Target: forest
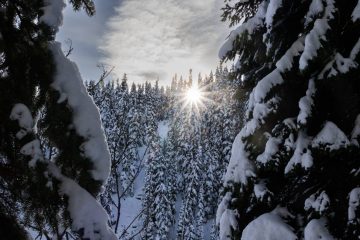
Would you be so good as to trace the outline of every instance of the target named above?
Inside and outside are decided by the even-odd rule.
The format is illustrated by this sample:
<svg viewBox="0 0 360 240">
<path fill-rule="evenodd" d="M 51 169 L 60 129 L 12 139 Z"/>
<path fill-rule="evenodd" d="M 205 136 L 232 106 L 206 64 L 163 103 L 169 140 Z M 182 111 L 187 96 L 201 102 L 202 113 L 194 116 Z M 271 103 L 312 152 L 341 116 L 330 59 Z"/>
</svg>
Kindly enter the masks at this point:
<svg viewBox="0 0 360 240">
<path fill-rule="evenodd" d="M 72 239 L 95 240 L 164 240 L 168 239 L 191 240 L 357 240 L 360 236 L 360 0 L 223 0 L 220 19 L 229 25 L 229 34 L 218 51 L 218 66 L 210 72 L 195 74 L 190 65 L 187 75 L 176 74 L 163 85 L 158 79 L 135 82 L 129 74 L 118 76 L 102 64 L 102 75 L 96 80 L 84 79 L 75 62 L 69 59 L 74 48 L 65 49 L 56 37 L 63 22 L 66 3 L 72 10 L 85 12 L 90 19 L 97 11 L 93 0 L 0 0 L 0 240 L 67 240 Z"/>
</svg>

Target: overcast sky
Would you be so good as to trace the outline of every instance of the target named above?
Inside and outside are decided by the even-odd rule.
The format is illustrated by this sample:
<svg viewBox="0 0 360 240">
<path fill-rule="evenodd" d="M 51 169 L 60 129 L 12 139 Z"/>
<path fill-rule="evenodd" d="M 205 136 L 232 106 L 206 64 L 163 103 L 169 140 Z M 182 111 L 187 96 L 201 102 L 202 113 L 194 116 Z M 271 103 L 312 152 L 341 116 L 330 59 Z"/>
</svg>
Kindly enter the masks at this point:
<svg viewBox="0 0 360 240">
<path fill-rule="evenodd" d="M 82 12 L 74 14 L 70 8 L 65 9 L 64 25 L 58 35 L 58 39 L 62 42 L 69 38 L 73 41 L 74 50 L 71 57 L 78 65 L 85 80 L 92 79 L 98 79 L 100 73 L 96 65 L 100 63 L 104 63 L 115 66 L 115 74 L 120 77 L 127 72 L 130 81 L 140 81 L 160 79 L 161 83 L 169 83 L 174 74 L 187 76 L 191 67 L 195 75 L 200 72 L 207 75 L 211 69 L 215 69 L 218 63 L 217 51 L 229 32 L 226 25 L 220 21 L 221 7 L 224 0 L 105 0 L 96 0 L 97 13 L 95 17 L 89 18 Z M 62 48 L 67 49 L 64 43 Z"/>
</svg>

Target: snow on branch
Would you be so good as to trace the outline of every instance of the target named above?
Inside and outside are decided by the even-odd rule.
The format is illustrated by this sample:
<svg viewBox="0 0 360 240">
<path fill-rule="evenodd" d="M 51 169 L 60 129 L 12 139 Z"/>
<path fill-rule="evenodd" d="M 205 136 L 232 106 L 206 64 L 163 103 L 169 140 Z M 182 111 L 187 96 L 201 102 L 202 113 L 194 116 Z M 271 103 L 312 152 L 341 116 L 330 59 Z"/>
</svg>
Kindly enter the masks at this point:
<svg viewBox="0 0 360 240">
<path fill-rule="evenodd" d="M 250 95 L 246 114 L 248 118 L 251 111 L 254 118 L 245 125 L 246 132 L 243 136 L 248 136 L 254 132 L 263 122 L 269 113 L 275 112 L 280 99 L 276 96 L 266 101 L 265 100 L 271 90 L 275 87 L 284 83 L 284 80 L 281 73 L 291 70 L 295 57 L 299 56 L 304 49 L 304 38 L 300 37 L 286 52 L 280 59 L 276 64 L 276 68 L 257 83 L 257 84 Z"/>
<path fill-rule="evenodd" d="M 313 209 L 321 214 L 322 214 L 329 208 L 330 204 L 330 200 L 328 195 L 327 195 L 325 191 L 323 191 L 319 194 L 313 194 L 308 198 L 305 200 L 304 209 L 307 211 Z"/>
<path fill-rule="evenodd" d="M 29 133 L 33 132 L 34 121 L 31 112 L 27 106 L 21 103 L 17 103 L 19 104 L 15 104 L 11 111 L 10 115 L 10 119 L 14 121 L 17 120 L 19 125 L 22 129 L 16 133 L 16 138 L 21 139 Z M 32 158 L 28 163 L 30 167 L 35 167 L 37 162 L 44 160 L 40 145 L 40 142 L 37 138 L 25 144 L 20 150 L 20 153 L 26 156 L 30 156 Z"/>
<path fill-rule="evenodd" d="M 316 20 L 312 29 L 307 35 L 305 39 L 305 46 L 304 51 L 301 56 L 299 62 L 300 66 L 300 70 L 304 70 L 308 66 L 308 62 L 313 59 L 317 55 L 317 51 L 322 47 L 321 40 L 326 41 L 326 36 L 325 36 L 327 32 L 330 28 L 329 21 L 334 18 L 333 14 L 336 9 L 334 5 L 334 0 L 326 0 L 327 6 L 326 4 L 325 11 L 323 17 Z M 312 11 L 310 8 L 310 12 Z"/>
<path fill-rule="evenodd" d="M 354 46 L 348 58 L 344 57 L 340 53 L 336 53 L 333 58 L 325 67 L 321 72 L 319 75 L 319 79 L 323 79 L 325 75 L 325 77 L 332 77 L 337 75 L 340 73 L 345 74 L 351 70 L 351 69 L 355 69 L 358 67 L 358 63 L 355 61 L 358 54 L 359 54 L 360 48 L 360 40 L 359 38 L 357 42 Z"/>
<path fill-rule="evenodd" d="M 20 128 L 22 128 L 16 135 L 17 138 L 20 139 L 26 135 L 27 133 L 32 132 L 34 124 L 34 121 L 31 113 L 27 106 L 21 103 L 17 103 L 19 104 L 15 104 L 11 111 L 10 115 L 10 119 L 14 121 L 15 120 L 17 120 Z"/>
<path fill-rule="evenodd" d="M 306 169 L 312 167 L 313 163 L 313 158 L 311 154 L 311 150 L 309 148 L 312 139 L 308 136 L 302 131 L 300 131 L 297 138 L 296 143 L 296 147 L 293 155 L 285 168 L 285 173 L 289 173 L 295 166 L 300 164 L 300 165 Z"/>
<path fill-rule="evenodd" d="M 312 219 L 306 226 L 304 230 L 304 240 L 324 239 L 329 240 L 334 240 L 334 237 L 331 235 L 326 227 L 326 222 L 325 218 L 321 218 L 319 219 Z"/>
<path fill-rule="evenodd" d="M 350 144 L 350 142 L 346 136 L 343 131 L 342 131 L 332 122 L 328 121 L 323 128 L 314 139 L 312 143 L 312 147 L 324 147 L 330 150 L 330 151 L 335 150 L 337 150 L 341 148 L 346 147 Z"/>
<path fill-rule="evenodd" d="M 237 38 L 246 32 L 250 35 L 258 28 L 262 25 L 264 24 L 264 20 L 265 18 L 267 5 L 268 5 L 266 1 L 264 1 L 259 7 L 257 12 L 254 16 L 244 23 L 241 23 L 236 29 L 232 31 L 227 39 L 220 49 L 219 53 L 219 57 L 220 59 L 224 59 L 226 57 L 227 53 L 231 51 L 233 48 L 234 43 Z"/>
<path fill-rule="evenodd" d="M 315 17 L 320 14 L 323 13 L 324 9 L 324 5 L 322 1 L 323 0 L 313 0 L 310 5 L 308 12 L 306 16 L 305 26 L 308 26 L 309 23 L 313 21 L 314 17 Z"/>
<path fill-rule="evenodd" d="M 231 234 L 231 229 L 236 229 L 238 225 L 237 226 L 237 222 L 234 211 L 229 209 L 226 209 L 222 215 L 221 217 L 220 224 L 220 233 L 219 231 L 220 240 L 225 240 L 230 238 Z"/>
<path fill-rule="evenodd" d="M 265 19 L 265 21 L 267 28 L 271 28 L 273 23 L 273 19 L 278 9 L 281 8 L 282 4 L 282 0 L 270 0 L 270 1 L 267 8 Z"/>
<path fill-rule="evenodd" d="M 247 186 L 248 178 L 256 176 L 254 166 L 248 158 L 248 153 L 246 152 L 244 143 L 242 140 L 243 134 L 242 130 L 237 136 L 234 141 L 232 148 L 231 156 L 227 171 L 225 175 L 225 185 L 231 182 L 241 183 Z"/>
<path fill-rule="evenodd" d="M 357 216 L 356 215 L 356 211 L 359 210 L 360 206 L 360 187 L 352 189 L 352 190 L 349 195 L 349 199 L 348 216 L 348 221 L 351 222 L 355 220 L 356 220 Z"/>
<path fill-rule="evenodd" d="M 355 124 L 355 125 L 352 131 L 351 136 L 351 143 L 357 146 L 359 146 L 359 144 L 358 140 L 360 136 L 360 114 L 356 117 Z"/>
<path fill-rule="evenodd" d="M 106 182 L 110 171 L 110 156 L 103 129 L 101 123 L 99 111 L 88 94 L 77 67 L 73 62 L 66 58 L 61 48 L 61 43 L 55 42 L 50 45 L 57 68 L 55 79 L 52 85 L 53 88 L 59 92 L 60 96 L 57 103 L 61 103 L 66 100 L 68 105 L 73 112 L 73 125 L 77 133 L 85 139 L 80 149 L 85 157 L 89 158 L 94 163 L 94 168 L 92 171 L 92 175 L 95 180 Z"/>
<path fill-rule="evenodd" d="M 293 231 L 292 227 L 285 223 L 283 219 L 291 216 L 287 209 L 283 208 L 277 208 L 271 212 L 263 214 L 248 224 L 243 231 L 241 239 L 244 240 L 260 240 L 281 239 L 294 240 L 298 239 Z"/>
<path fill-rule="evenodd" d="M 229 203 L 230 202 L 232 197 L 231 198 L 231 193 L 229 192 L 227 192 L 222 199 L 222 200 L 218 207 L 216 214 L 216 224 L 218 225 L 220 222 L 222 216 L 225 211 L 228 207 Z"/>
<path fill-rule="evenodd" d="M 24 145 L 20 150 L 21 154 L 25 155 L 26 156 L 31 156 L 31 159 L 29 163 L 28 163 L 30 167 L 35 167 L 37 162 L 39 161 L 43 161 L 44 159 L 42 151 L 40 145 L 40 141 L 37 139 L 34 140 Z"/>
<path fill-rule="evenodd" d="M 228 239 L 231 235 L 231 230 L 233 229 L 237 229 L 238 225 L 236 219 L 236 215 L 234 211 L 230 209 L 228 209 L 228 206 L 232 198 L 230 192 L 227 192 L 219 205 L 216 214 L 216 224 L 220 226 L 220 230 L 219 234 L 220 240 L 224 240 Z"/>
<path fill-rule="evenodd" d="M 310 79 L 306 93 L 306 95 L 300 99 L 299 104 L 300 112 L 297 118 L 297 122 L 300 124 L 304 125 L 306 124 L 309 117 L 311 116 L 313 104 L 314 104 L 314 100 L 313 98 L 316 92 L 315 83 L 314 79 Z"/>
<path fill-rule="evenodd" d="M 355 60 L 360 51 L 360 37 L 357 42 L 354 46 L 350 54 L 350 59 Z"/>
<path fill-rule="evenodd" d="M 40 18 L 40 22 L 42 22 L 53 28 L 56 33 L 59 29 L 63 22 L 63 16 L 62 12 L 66 5 L 64 1 L 65 0 L 45 0 L 44 2 L 45 6 L 43 8 L 44 13 Z"/>
<path fill-rule="evenodd" d="M 276 64 L 277 69 L 281 72 L 285 72 L 291 70 L 293 66 L 294 58 L 300 55 L 304 50 L 304 37 L 300 37 L 299 39 L 295 41 L 292 45 L 280 59 Z"/>
<path fill-rule="evenodd" d="M 256 161 L 265 165 L 266 164 L 271 161 L 277 161 L 277 159 L 273 157 L 278 153 L 280 144 L 282 143 L 282 140 L 280 138 L 270 137 L 267 142 L 265 148 L 264 152 L 257 157 Z"/>
<path fill-rule="evenodd" d="M 62 175 L 60 170 L 54 163 L 46 161 L 48 171 L 44 172 L 45 176 L 50 177 L 50 175 L 59 181 L 60 181 L 59 194 L 68 196 L 68 209 L 72 223 L 73 230 L 78 231 L 83 231 L 82 237 L 85 239 L 94 240 L 117 240 L 115 234 L 111 231 L 107 225 L 108 220 L 108 216 L 102 206 L 98 203 L 94 197 L 74 181 Z M 32 130 L 33 120 L 30 110 L 23 104 L 16 104 L 13 108 L 10 115 L 10 120 L 18 120 L 20 128 L 21 127 Z M 40 146 L 40 140 L 35 139 L 26 144 L 20 149 L 20 153 L 26 156 L 30 156 L 32 158 L 28 165 L 31 167 L 35 167 L 38 161 L 44 161 L 43 153 Z"/>
<path fill-rule="evenodd" d="M 82 239 L 97 240 L 117 240 L 116 236 L 108 226 L 107 224 L 108 220 L 108 216 L 106 212 L 103 208 L 90 193 L 89 193 L 74 181 L 68 178 L 61 174 L 60 169 L 53 164 L 49 162 L 48 169 L 49 174 L 59 181 L 60 181 L 59 194 L 64 195 L 68 198 L 68 207 L 67 209 L 70 214 L 70 217 L 72 221 L 72 227 L 74 231 L 82 231 Z"/>
<path fill-rule="evenodd" d="M 352 21 L 355 22 L 360 19 L 360 0 L 359 0 L 357 4 L 352 13 Z"/>
</svg>

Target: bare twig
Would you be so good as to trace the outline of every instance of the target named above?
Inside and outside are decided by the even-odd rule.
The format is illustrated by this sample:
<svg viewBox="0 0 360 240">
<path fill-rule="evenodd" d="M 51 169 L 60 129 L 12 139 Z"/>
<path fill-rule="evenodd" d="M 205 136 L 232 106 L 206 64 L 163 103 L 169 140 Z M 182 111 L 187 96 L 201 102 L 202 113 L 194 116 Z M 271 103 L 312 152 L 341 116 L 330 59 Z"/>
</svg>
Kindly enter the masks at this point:
<svg viewBox="0 0 360 240">
<path fill-rule="evenodd" d="M 68 47 L 68 49 L 66 53 L 65 54 L 66 58 L 67 57 L 71 54 L 74 49 L 72 46 L 72 41 L 69 37 L 65 42 L 65 43 Z"/>
<path fill-rule="evenodd" d="M 124 229 L 122 234 L 120 235 L 119 239 L 120 239 L 125 235 L 127 231 L 132 225 L 136 220 L 137 219 L 138 219 L 145 210 L 145 208 L 143 208 L 139 213 L 125 229 Z"/>
<path fill-rule="evenodd" d="M 146 226 L 143 227 L 136 233 L 129 238 L 129 240 L 132 240 L 133 239 L 142 232 L 144 231 L 145 227 Z"/>
<path fill-rule="evenodd" d="M 102 69 L 102 73 L 98 82 L 94 87 L 96 87 L 99 83 L 104 81 L 113 71 L 115 68 L 115 66 L 111 66 L 106 64 L 98 64 L 97 66 L 101 71 Z"/>
</svg>

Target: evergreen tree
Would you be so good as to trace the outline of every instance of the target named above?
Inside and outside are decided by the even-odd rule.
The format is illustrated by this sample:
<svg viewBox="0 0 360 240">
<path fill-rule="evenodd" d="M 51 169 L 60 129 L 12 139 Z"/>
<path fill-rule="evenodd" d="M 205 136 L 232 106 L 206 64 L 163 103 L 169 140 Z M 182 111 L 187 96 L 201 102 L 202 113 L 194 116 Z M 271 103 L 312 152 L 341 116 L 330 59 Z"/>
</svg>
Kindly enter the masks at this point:
<svg viewBox="0 0 360 240">
<path fill-rule="evenodd" d="M 1 131 L 0 150 L 0 179 L 2 196 L 0 202 L 0 220 L 2 224 L 0 234 L 2 239 L 26 239 L 24 228 L 30 228 L 49 238 L 61 239 L 70 235 L 70 227 L 78 238 L 87 239 L 99 239 L 99 235 L 104 239 L 114 239 L 115 235 L 107 228 L 107 215 L 95 200 L 102 186 L 106 182 L 110 166 L 109 155 L 101 125 L 99 114 L 91 99 L 87 94 L 77 68 L 64 56 L 59 43 L 54 40 L 62 19 L 62 11 L 65 6 L 64 1 L 20 0 L 13 1 L 1 0 L 0 5 L 0 105 L 0 127 Z M 84 8 L 90 16 L 94 13 L 94 3 L 90 0 L 71 0 L 74 10 Z M 48 160 L 41 142 L 58 151 Z M 80 201 L 83 205 L 82 210 L 76 207 Z M 93 213 L 86 213 L 91 208 Z M 37 122 L 37 116 L 42 118 Z"/>
<path fill-rule="evenodd" d="M 229 239 L 271 239 L 358 239 L 360 218 L 358 205 L 359 199 L 358 189 L 359 183 L 359 146 L 358 141 L 360 92 L 358 81 L 359 75 L 360 23 L 359 1 L 321 0 L 294 1 L 286 0 L 271 0 L 261 1 L 238 1 L 234 4 L 225 5 L 223 19 L 229 19 L 232 26 L 244 18 L 244 22 L 230 34 L 229 38 L 220 51 L 220 56 L 225 60 L 236 60 L 232 74 L 240 85 L 238 90 L 247 98 L 246 119 L 244 126 L 233 143 L 232 154 L 225 178 L 225 189 L 223 198 L 217 213 L 217 222 L 220 226 L 220 239 Z"/>
<path fill-rule="evenodd" d="M 155 197 L 154 201 L 155 207 L 154 212 L 154 216 L 156 228 L 156 235 L 155 239 L 162 239 L 164 240 L 169 239 L 169 231 L 171 226 L 174 222 L 175 209 L 174 206 L 175 201 L 174 186 L 174 178 L 176 174 L 173 170 L 172 160 L 168 158 L 165 152 L 167 149 L 166 142 L 163 142 L 162 151 L 162 158 L 158 158 L 159 162 L 157 162 L 157 170 L 155 174 L 154 179 L 156 184 L 155 191 Z"/>
<path fill-rule="evenodd" d="M 128 116 L 127 122 L 128 126 L 128 141 L 126 149 L 124 158 L 122 183 L 124 189 L 127 189 L 127 194 L 133 195 L 134 191 L 134 181 L 138 173 L 139 166 L 140 162 L 139 163 L 138 149 L 141 145 L 140 122 L 139 123 L 140 118 L 139 114 L 135 106 L 130 109 Z"/>
<path fill-rule="evenodd" d="M 156 129 L 150 133 L 149 140 L 149 155 L 147 160 L 146 177 L 145 181 L 144 193 L 145 197 L 143 201 L 144 217 L 144 225 L 145 231 L 143 237 L 145 239 L 155 239 L 157 229 L 156 226 L 157 223 L 156 220 L 157 215 L 155 211 L 157 207 L 158 195 L 163 193 L 164 184 L 164 177 L 165 171 L 163 159 L 160 146 L 160 140 L 157 134 Z"/>
<path fill-rule="evenodd" d="M 177 234 L 178 239 L 199 239 L 199 233 L 196 219 L 196 215 L 198 204 L 198 198 L 197 193 L 199 192 L 201 180 L 201 164 L 203 156 L 203 152 L 200 143 L 200 123 L 194 112 L 190 112 L 190 117 L 183 124 L 183 134 L 179 140 L 185 143 L 182 148 L 183 152 L 179 154 L 184 154 L 181 164 L 183 170 L 184 178 L 183 186 L 184 188 L 184 194 L 183 205 L 180 212 Z"/>
</svg>

